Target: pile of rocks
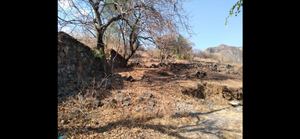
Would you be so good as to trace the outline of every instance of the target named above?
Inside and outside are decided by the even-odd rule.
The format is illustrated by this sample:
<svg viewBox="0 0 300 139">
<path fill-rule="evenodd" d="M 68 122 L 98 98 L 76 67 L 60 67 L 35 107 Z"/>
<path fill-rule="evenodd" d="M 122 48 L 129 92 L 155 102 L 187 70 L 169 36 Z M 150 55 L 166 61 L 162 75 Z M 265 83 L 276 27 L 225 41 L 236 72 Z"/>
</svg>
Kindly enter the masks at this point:
<svg viewBox="0 0 300 139">
<path fill-rule="evenodd" d="M 149 93 L 144 93 L 143 97 L 138 97 L 137 99 L 137 103 L 139 104 L 143 104 L 148 105 L 151 107 L 147 107 L 146 110 L 148 112 L 152 112 L 154 109 L 155 104 L 156 106 L 157 101 L 151 92 L 147 92 Z M 140 107 L 137 107 L 136 106 L 135 111 L 139 111 L 143 108 Z"/>
<path fill-rule="evenodd" d="M 115 97 L 116 98 L 110 99 L 106 99 L 105 109 L 106 108 L 115 108 L 119 107 L 128 108 L 132 105 L 132 98 L 130 97 L 125 97 L 125 94 L 123 92 L 119 91 L 118 92 Z M 152 112 L 154 109 L 154 107 L 157 103 L 157 101 L 151 92 L 147 92 L 149 93 L 144 93 L 143 97 L 137 97 L 136 99 L 136 103 L 139 105 L 135 107 L 134 110 L 135 111 L 137 112 L 143 109 L 144 108 L 140 106 L 142 105 L 146 105 L 146 108 L 144 110 L 147 112 Z"/>
<path fill-rule="evenodd" d="M 207 74 L 205 71 L 201 70 L 197 70 L 193 72 L 186 75 L 187 78 L 191 78 L 194 77 L 198 78 L 202 78 L 208 75 Z"/>
<path fill-rule="evenodd" d="M 132 67 L 147 68 L 164 68 L 168 67 L 176 69 L 202 69 L 206 68 L 213 72 L 223 72 L 223 71 L 227 73 L 228 74 L 242 75 L 242 71 L 235 71 L 233 70 L 233 66 L 228 64 L 221 65 L 221 64 L 213 62 L 195 61 L 188 61 L 190 62 L 186 64 L 180 63 L 168 63 L 170 62 L 165 63 L 153 64 L 151 66 L 147 66 L 142 64 L 139 62 L 135 63 L 133 62 L 127 65 Z M 152 59 L 150 62 L 155 60 Z"/>
<path fill-rule="evenodd" d="M 189 105 L 183 102 L 179 101 L 178 101 L 177 105 L 174 99 L 172 99 L 173 103 L 174 109 L 175 110 L 173 114 L 173 118 L 178 118 L 182 117 L 181 113 L 186 113 L 193 117 L 195 117 L 199 115 L 201 113 L 196 112 L 195 110 L 191 109 Z"/>
</svg>

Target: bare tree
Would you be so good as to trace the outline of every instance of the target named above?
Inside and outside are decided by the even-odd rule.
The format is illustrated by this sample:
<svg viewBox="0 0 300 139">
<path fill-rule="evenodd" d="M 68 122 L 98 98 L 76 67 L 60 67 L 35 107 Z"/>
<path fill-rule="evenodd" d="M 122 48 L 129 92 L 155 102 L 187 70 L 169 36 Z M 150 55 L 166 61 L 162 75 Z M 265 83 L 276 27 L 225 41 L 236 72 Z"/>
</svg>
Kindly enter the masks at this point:
<svg viewBox="0 0 300 139">
<path fill-rule="evenodd" d="M 194 49 L 193 52 L 194 50 L 194 55 L 195 57 L 204 58 L 212 58 L 212 55 L 209 54 L 205 52 L 200 50 L 201 49 Z"/>
<path fill-rule="evenodd" d="M 141 42 L 136 38 L 141 38 L 152 43 L 157 44 L 156 37 L 172 32 L 177 33 L 181 31 L 186 31 L 190 34 L 192 34 L 188 21 L 189 16 L 185 12 L 182 5 L 185 0 L 60 0 L 58 6 L 58 18 L 59 30 L 67 26 L 73 29 L 76 28 L 87 31 L 93 35 L 96 39 L 95 48 L 100 50 L 100 54 L 104 54 L 104 48 L 105 46 L 103 42 L 105 32 L 112 23 L 122 20 L 126 21 L 130 27 L 138 28 L 137 30 L 140 31 L 139 35 L 136 33 L 136 29 L 132 29 L 130 36 L 132 41 L 128 44 L 133 53 L 138 48 L 134 49 L 133 45 Z M 107 62 L 105 56 L 101 58 L 104 70 L 107 74 L 111 73 L 110 67 Z M 114 10 L 113 15 L 109 16 L 104 15 L 110 11 L 108 10 Z M 141 41 L 142 44 L 147 42 Z"/>
<path fill-rule="evenodd" d="M 182 55 L 183 57 L 188 59 L 192 57 L 193 56 L 193 52 L 192 48 L 194 45 L 194 43 L 189 41 L 189 39 L 182 36 L 183 35 L 172 34 L 168 34 L 157 38 L 158 41 L 162 43 L 156 47 L 161 51 L 161 62 L 163 57 L 166 59 L 168 56 L 173 54 L 178 55 Z"/>
</svg>

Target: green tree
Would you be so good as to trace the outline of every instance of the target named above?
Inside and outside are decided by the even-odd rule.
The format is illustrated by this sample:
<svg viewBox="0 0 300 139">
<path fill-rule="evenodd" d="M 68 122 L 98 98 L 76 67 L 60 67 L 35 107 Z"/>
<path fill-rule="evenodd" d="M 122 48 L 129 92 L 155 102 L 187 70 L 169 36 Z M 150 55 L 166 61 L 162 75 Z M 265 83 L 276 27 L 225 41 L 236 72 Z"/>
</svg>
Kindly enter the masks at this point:
<svg viewBox="0 0 300 139">
<path fill-rule="evenodd" d="M 157 47 L 161 52 L 160 56 L 161 60 L 163 58 L 167 58 L 169 54 L 174 54 L 176 55 L 176 59 L 181 59 L 182 57 L 180 56 L 183 56 L 184 59 L 189 59 L 193 53 L 192 46 L 194 46 L 194 43 L 189 41 L 189 39 L 184 37 L 181 35 L 172 34 L 168 34 L 160 37 L 158 37 L 157 41 L 161 43 Z"/>
<path fill-rule="evenodd" d="M 237 14 L 240 13 L 240 7 L 244 6 L 243 5 L 243 0 L 239 0 L 238 2 L 234 4 L 232 8 L 231 8 L 229 12 L 229 16 L 227 18 L 226 16 L 225 24 L 226 28 L 228 23 L 229 25 L 229 22 L 227 20 L 231 18 L 234 13 L 233 11 L 236 9 L 237 9 L 235 12 L 235 16 L 239 15 Z"/>
</svg>

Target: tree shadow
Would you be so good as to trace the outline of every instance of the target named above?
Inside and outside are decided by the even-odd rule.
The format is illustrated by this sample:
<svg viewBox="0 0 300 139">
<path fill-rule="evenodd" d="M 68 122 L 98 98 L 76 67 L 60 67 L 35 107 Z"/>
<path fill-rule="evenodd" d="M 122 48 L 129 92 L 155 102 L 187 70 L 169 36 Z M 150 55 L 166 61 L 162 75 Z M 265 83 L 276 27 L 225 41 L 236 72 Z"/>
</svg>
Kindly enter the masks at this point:
<svg viewBox="0 0 300 139">
<path fill-rule="evenodd" d="M 194 132 L 196 131 L 217 136 L 219 138 L 224 138 L 223 133 L 222 135 L 223 131 L 231 132 L 240 133 L 242 132 L 240 130 L 230 129 L 223 128 L 214 126 L 218 119 L 216 120 L 207 119 L 203 118 L 201 118 L 200 120 L 199 115 L 206 115 L 211 114 L 215 112 L 227 109 L 229 108 L 221 108 L 223 109 L 214 110 L 204 113 L 185 113 L 181 114 L 184 115 L 181 117 L 185 117 L 189 116 L 196 117 L 198 118 L 198 122 L 197 120 L 196 125 L 187 125 L 178 127 L 178 129 L 182 132 Z M 201 122 L 200 124 L 198 123 Z"/>
<path fill-rule="evenodd" d="M 62 94 L 58 96 L 58 104 L 60 104 L 69 100 L 76 99 L 78 99 L 79 92 L 81 96 L 85 98 L 85 97 L 90 96 L 100 101 L 104 100 L 104 99 L 109 97 L 113 94 L 111 92 L 114 90 L 120 90 L 124 88 L 124 82 L 121 76 L 116 74 L 112 74 L 114 75 L 102 75 L 102 78 L 95 78 L 95 84 L 93 87 L 93 81 L 90 82 L 90 84 L 86 84 L 79 87 L 75 85 L 75 89 L 70 93 L 66 94 Z M 88 78 L 92 78 L 90 77 L 85 77 Z"/>
<path fill-rule="evenodd" d="M 239 132 L 233 130 L 218 128 L 210 127 L 209 125 L 213 124 L 212 121 L 208 121 L 204 119 L 201 124 L 194 125 L 190 125 L 178 127 L 171 125 L 164 125 L 158 124 L 160 125 L 150 124 L 143 124 L 146 122 L 153 119 L 159 118 L 163 118 L 165 116 L 161 114 L 150 116 L 149 116 L 143 119 L 145 120 L 138 122 L 136 121 L 138 121 L 143 117 L 141 116 L 137 118 L 128 118 L 120 120 L 113 122 L 111 122 L 104 126 L 92 127 L 81 127 L 83 128 L 76 127 L 72 127 L 72 129 L 68 127 L 58 127 L 58 131 L 64 131 L 67 133 L 76 130 L 78 134 L 84 134 L 88 132 L 92 131 L 95 133 L 102 133 L 115 129 L 119 126 L 121 126 L 131 128 L 152 129 L 164 134 L 182 139 L 186 139 L 187 138 L 181 135 L 180 134 L 180 133 L 198 131 L 206 134 L 210 134 L 214 135 L 218 137 L 222 137 L 221 132 L 224 131 L 235 132 Z M 227 108 L 223 108 L 221 109 L 215 110 L 205 113 L 199 113 L 197 116 L 201 115 L 205 115 L 209 114 L 226 109 Z M 196 128 L 201 125 L 205 125 L 205 127 Z M 219 131 L 217 132 L 211 132 L 215 130 Z M 192 127 L 197 127 L 195 128 L 191 129 L 190 128 Z M 169 129 L 170 129 L 174 130 L 170 132 Z M 190 114 L 186 114 L 187 117 Z M 184 117 L 186 116 L 181 116 Z"/>
<path fill-rule="evenodd" d="M 82 134 L 87 132 L 92 131 L 95 133 L 101 133 L 106 132 L 110 130 L 114 129 L 119 125 L 127 127 L 130 126 L 133 128 L 150 129 L 152 129 L 160 132 L 164 134 L 167 134 L 171 136 L 177 137 L 181 139 L 185 139 L 186 138 L 182 136 L 176 132 L 168 132 L 167 129 L 176 129 L 178 128 L 171 125 L 161 125 L 143 124 L 143 123 L 153 119 L 160 118 L 164 117 L 162 116 L 164 115 L 161 115 L 157 116 L 150 116 L 143 120 L 143 121 L 139 123 L 135 122 L 141 119 L 141 117 L 136 118 L 132 119 L 127 119 L 121 120 L 114 122 L 108 123 L 107 125 L 103 126 L 93 127 L 75 128 L 69 129 L 71 128 L 65 127 L 58 127 L 58 130 L 67 132 L 75 130 L 79 132 L 76 133 Z M 83 131 L 86 129 L 88 131 Z"/>
</svg>

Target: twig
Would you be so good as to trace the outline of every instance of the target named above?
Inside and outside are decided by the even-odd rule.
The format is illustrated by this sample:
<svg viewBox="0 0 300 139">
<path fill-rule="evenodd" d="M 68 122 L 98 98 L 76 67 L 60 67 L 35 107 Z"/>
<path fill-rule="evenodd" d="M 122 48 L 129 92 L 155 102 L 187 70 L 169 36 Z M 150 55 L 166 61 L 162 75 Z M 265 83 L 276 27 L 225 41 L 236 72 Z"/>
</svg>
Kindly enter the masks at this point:
<svg viewBox="0 0 300 139">
<path fill-rule="evenodd" d="M 95 120 L 95 119 L 88 116 L 81 110 L 81 98 L 80 100 L 80 108 L 78 108 L 71 106 L 73 108 L 78 109 L 82 114 L 83 112 L 83 115 L 90 119 L 94 121 L 96 125 L 100 124 L 96 121 L 98 120 Z M 61 98 L 59 98 L 65 105 L 66 103 L 64 101 L 63 102 Z M 79 95 L 82 91 L 79 89 L 81 91 L 78 95 L 79 97 Z"/>
<path fill-rule="evenodd" d="M 82 93 L 83 92 L 79 89 L 81 91 L 77 94 L 79 95 L 77 95 L 80 102 L 79 105 L 80 103 L 79 107 L 81 110 L 81 105 L 82 97 L 79 96 L 81 92 Z"/>
<path fill-rule="evenodd" d="M 86 115 L 81 109 L 81 99 L 80 102 L 80 108 L 78 108 L 71 106 L 73 108 L 78 109 L 82 114 L 83 112 L 83 115 L 90 119 L 94 121 L 96 125 L 100 124 L 97 122 L 98 121 Z"/>
<path fill-rule="evenodd" d="M 110 85 L 115 89 L 113 90 L 117 90 L 112 84 Z"/>
<path fill-rule="evenodd" d="M 101 87 L 104 80 L 105 80 L 109 80 L 107 78 L 112 75 L 110 74 L 108 75 L 105 73 L 104 72 L 105 76 L 102 80 L 99 87 Z M 106 88 L 107 81 L 106 81 L 105 86 Z"/>
<path fill-rule="evenodd" d="M 83 115 L 90 119 L 94 121 L 96 125 L 100 124 L 97 122 L 98 121 L 86 115 L 81 109 L 77 108 L 77 109 L 83 113 Z"/>
</svg>

